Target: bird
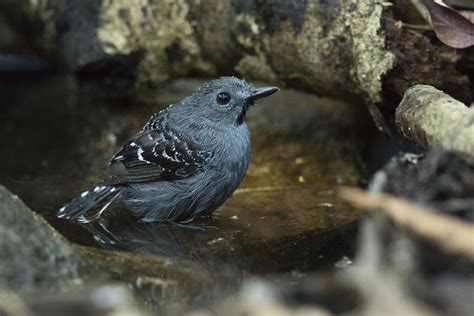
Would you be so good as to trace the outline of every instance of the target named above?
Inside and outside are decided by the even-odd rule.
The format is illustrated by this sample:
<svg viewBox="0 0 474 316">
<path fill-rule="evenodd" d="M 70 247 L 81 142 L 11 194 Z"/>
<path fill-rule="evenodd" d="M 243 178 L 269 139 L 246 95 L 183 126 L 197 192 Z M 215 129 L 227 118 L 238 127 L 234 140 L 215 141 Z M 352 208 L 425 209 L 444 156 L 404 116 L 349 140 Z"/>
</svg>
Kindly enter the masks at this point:
<svg viewBox="0 0 474 316">
<path fill-rule="evenodd" d="M 220 77 L 204 84 L 192 94 L 154 114 L 138 133 L 126 142 L 110 161 L 108 169 L 96 184 L 59 209 L 56 217 L 82 223 L 87 223 L 100 219 L 105 211 L 113 205 L 119 205 L 130 212 L 142 222 L 155 222 L 153 221 L 187 223 L 197 218 L 208 216 L 228 199 L 239 185 L 245 175 L 249 165 L 251 149 L 250 133 L 246 121 L 246 115 L 250 106 L 255 105 L 256 100 L 273 94 L 280 89 L 272 86 L 258 87 L 238 77 Z"/>
</svg>

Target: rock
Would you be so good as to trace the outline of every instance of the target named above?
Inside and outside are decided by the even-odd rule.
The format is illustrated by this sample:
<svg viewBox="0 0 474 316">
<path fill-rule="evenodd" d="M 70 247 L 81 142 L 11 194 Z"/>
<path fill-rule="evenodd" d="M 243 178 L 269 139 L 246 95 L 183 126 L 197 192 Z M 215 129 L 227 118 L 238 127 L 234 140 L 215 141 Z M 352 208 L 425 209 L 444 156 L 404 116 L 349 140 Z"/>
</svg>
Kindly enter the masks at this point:
<svg viewBox="0 0 474 316">
<path fill-rule="evenodd" d="M 381 100 L 382 76 L 394 66 L 395 55 L 385 49 L 385 35 L 381 21 L 385 7 L 377 1 L 334 1 L 330 4 L 322 4 L 317 1 L 301 1 L 289 4 L 285 1 L 248 1 L 244 2 L 226 1 L 162 1 L 158 2 L 128 1 L 67 1 L 25 0 L 20 2 L 9 0 L 0 3 L 1 8 L 12 16 L 13 24 L 25 31 L 36 47 L 51 59 L 58 58 L 60 63 L 75 72 L 127 77 L 137 86 L 157 85 L 171 79 L 197 73 L 212 76 L 222 73 L 237 72 L 246 77 L 266 81 L 279 82 L 327 95 L 365 98 L 375 102 Z"/>
<path fill-rule="evenodd" d="M 79 271 L 85 262 L 70 243 L 58 233 L 40 216 L 32 212 L 17 196 L 12 194 L 4 187 L 0 185 L 0 258 L 0 278 L 2 285 L 18 293 L 24 293 L 40 289 L 56 290 L 64 289 L 78 285 L 82 283 L 82 277 Z"/>
</svg>

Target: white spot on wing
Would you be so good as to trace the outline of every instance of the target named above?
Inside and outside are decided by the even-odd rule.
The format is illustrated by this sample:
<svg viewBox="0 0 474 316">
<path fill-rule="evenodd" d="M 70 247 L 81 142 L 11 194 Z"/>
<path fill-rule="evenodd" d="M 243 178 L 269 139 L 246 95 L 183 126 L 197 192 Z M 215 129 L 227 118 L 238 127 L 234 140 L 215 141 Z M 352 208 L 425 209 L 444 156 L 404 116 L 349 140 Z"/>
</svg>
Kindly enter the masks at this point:
<svg viewBox="0 0 474 316">
<path fill-rule="evenodd" d="M 86 191 L 82 193 L 81 196 L 82 197 L 84 197 L 88 195 L 89 191 Z"/>
<path fill-rule="evenodd" d="M 137 158 L 141 161 L 145 161 L 144 157 L 141 155 L 145 152 L 144 151 L 142 148 L 138 148 L 137 153 Z"/>
<path fill-rule="evenodd" d="M 105 189 L 105 186 L 98 186 L 94 188 L 94 192 L 99 192 Z"/>
<path fill-rule="evenodd" d="M 168 159 L 173 160 L 173 158 L 166 153 L 166 150 L 163 150 L 162 152 L 162 156 Z"/>
<path fill-rule="evenodd" d="M 144 150 L 142 148 L 138 148 L 137 152 L 137 156 L 138 160 L 143 161 L 149 164 L 150 162 L 145 159 L 142 154 L 144 153 Z"/>
</svg>

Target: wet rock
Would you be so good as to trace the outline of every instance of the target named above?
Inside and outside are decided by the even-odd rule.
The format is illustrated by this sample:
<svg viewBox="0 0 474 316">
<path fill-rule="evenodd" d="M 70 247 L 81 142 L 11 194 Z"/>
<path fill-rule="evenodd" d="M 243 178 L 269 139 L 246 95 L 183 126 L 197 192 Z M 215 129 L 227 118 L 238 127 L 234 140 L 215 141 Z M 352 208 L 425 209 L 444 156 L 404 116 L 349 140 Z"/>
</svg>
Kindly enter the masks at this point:
<svg viewBox="0 0 474 316">
<path fill-rule="evenodd" d="M 58 290 L 76 286 L 82 283 L 82 277 L 79 271 L 85 263 L 75 250 L 73 246 L 60 235 L 40 216 L 30 211 L 26 205 L 16 196 L 12 194 L 2 186 L 0 186 L 0 252 L 1 256 L 0 265 L 0 279 L 3 286 L 20 293 L 30 292 L 39 289 Z"/>
</svg>

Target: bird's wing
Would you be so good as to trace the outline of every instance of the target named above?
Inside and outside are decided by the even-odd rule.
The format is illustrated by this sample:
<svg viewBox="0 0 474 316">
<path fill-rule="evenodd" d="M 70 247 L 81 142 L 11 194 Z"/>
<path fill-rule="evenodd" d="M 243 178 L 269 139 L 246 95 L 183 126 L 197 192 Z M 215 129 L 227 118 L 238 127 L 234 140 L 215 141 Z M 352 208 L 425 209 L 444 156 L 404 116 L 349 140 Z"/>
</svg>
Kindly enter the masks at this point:
<svg viewBox="0 0 474 316">
<path fill-rule="evenodd" d="M 176 133 L 169 129 L 165 129 L 149 130 L 145 129 L 136 136 L 127 142 L 117 154 L 112 159 L 108 174 L 102 179 L 101 184 L 108 185 L 153 181 L 167 181 L 185 178 L 193 175 L 202 170 L 203 166 L 212 156 L 212 152 L 203 150 L 201 146 L 195 142 Z"/>
</svg>

